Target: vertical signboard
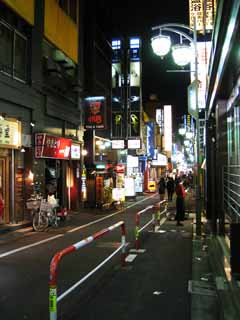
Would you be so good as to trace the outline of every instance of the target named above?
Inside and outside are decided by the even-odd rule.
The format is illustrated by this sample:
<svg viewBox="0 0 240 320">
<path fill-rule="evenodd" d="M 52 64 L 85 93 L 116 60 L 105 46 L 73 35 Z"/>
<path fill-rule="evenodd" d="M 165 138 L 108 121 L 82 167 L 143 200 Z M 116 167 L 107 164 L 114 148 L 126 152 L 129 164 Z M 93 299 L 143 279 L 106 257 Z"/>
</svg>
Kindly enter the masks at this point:
<svg viewBox="0 0 240 320">
<path fill-rule="evenodd" d="M 14 120 L 6 119 L 8 120 L 2 119 L 4 120 L 0 120 L 0 147 L 5 148 L 19 148 L 21 145 L 21 122 L 17 120 L 12 119 Z"/>
<path fill-rule="evenodd" d="M 208 32 L 212 31 L 213 29 L 214 19 L 216 7 L 216 0 L 189 0 L 189 14 L 190 26 L 193 30 L 194 28 L 194 19 L 196 19 L 196 30 L 201 33 Z"/>
<path fill-rule="evenodd" d="M 141 119 L 141 79 L 140 44 L 140 37 L 133 37 L 129 39 L 129 63 L 128 70 L 129 86 L 130 86 L 128 99 L 129 109 L 129 121 L 130 123 L 128 135 L 131 137 L 140 137 Z"/>
<path fill-rule="evenodd" d="M 125 117 L 124 113 L 123 88 L 123 84 L 122 77 L 123 73 L 122 66 L 122 43 L 121 39 L 112 39 L 112 49 L 113 53 L 112 62 L 112 115 L 111 130 L 111 134 L 112 138 L 123 138 L 125 135 L 124 121 Z"/>
<path fill-rule="evenodd" d="M 154 123 L 152 122 L 148 122 L 146 123 L 147 131 L 147 156 L 151 158 L 154 158 L 155 149 L 154 140 L 155 136 L 154 135 Z"/>
<path fill-rule="evenodd" d="M 164 105 L 164 135 L 165 147 L 165 151 L 167 151 L 171 152 L 172 150 L 172 106 L 170 105 Z"/>
<path fill-rule="evenodd" d="M 198 42 L 197 44 L 198 60 L 198 109 L 205 109 L 206 102 L 205 102 L 207 83 L 207 77 L 209 60 L 211 48 L 211 42 L 209 41 L 207 42 Z M 195 79 L 195 75 L 194 73 L 195 67 L 195 63 L 191 61 L 191 79 L 192 83 Z"/>
<path fill-rule="evenodd" d="M 95 97 L 89 97 L 85 99 L 85 128 L 88 129 L 105 129 L 106 127 L 106 101 L 105 97 L 97 96 Z"/>
</svg>

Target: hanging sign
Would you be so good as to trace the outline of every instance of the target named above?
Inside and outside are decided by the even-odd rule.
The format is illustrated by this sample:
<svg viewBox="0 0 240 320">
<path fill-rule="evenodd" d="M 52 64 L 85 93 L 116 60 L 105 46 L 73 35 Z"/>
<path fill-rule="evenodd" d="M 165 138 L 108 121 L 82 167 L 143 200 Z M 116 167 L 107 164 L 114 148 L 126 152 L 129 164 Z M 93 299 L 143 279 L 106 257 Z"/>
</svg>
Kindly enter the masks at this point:
<svg viewBox="0 0 240 320">
<path fill-rule="evenodd" d="M 89 97 L 85 99 L 85 128 L 88 129 L 105 129 L 106 125 L 105 123 L 106 101 L 105 97 Z"/>
<path fill-rule="evenodd" d="M 0 120 L 0 147 L 11 148 L 19 148 L 21 145 L 21 125 L 20 121 L 16 120 L 7 120 L 3 119 L 5 120 Z"/>
<path fill-rule="evenodd" d="M 70 152 L 71 148 L 72 140 L 61 137 L 52 136 L 45 133 L 37 133 L 35 136 L 35 157 L 38 158 L 44 158 L 65 159 L 69 159 L 70 157 Z"/>
</svg>

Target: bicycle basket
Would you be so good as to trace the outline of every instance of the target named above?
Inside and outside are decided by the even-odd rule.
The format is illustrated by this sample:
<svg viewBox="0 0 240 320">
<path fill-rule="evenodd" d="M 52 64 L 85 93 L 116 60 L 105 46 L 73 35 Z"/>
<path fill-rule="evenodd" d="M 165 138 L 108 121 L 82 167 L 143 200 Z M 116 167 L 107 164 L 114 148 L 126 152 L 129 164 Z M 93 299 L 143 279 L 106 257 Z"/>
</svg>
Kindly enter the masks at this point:
<svg viewBox="0 0 240 320">
<path fill-rule="evenodd" d="M 26 202 L 26 206 L 28 210 L 38 209 L 40 206 L 40 204 L 41 200 L 29 200 Z"/>
<path fill-rule="evenodd" d="M 40 211 L 44 211 L 47 212 L 51 210 L 52 209 L 52 205 L 49 203 L 45 201 L 47 200 L 42 200 L 41 203 L 40 207 Z"/>
</svg>

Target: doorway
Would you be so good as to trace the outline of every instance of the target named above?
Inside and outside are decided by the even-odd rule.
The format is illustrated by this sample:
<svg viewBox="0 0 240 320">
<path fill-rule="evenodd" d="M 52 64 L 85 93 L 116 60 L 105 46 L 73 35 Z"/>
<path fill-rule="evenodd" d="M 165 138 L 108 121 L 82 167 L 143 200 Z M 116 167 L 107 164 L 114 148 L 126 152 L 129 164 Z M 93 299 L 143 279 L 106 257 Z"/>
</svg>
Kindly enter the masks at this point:
<svg viewBox="0 0 240 320">
<path fill-rule="evenodd" d="M 9 222 L 9 194 L 7 191 L 9 186 L 9 182 L 7 178 L 8 176 L 9 178 L 9 165 L 8 158 L 2 157 L 0 157 L 0 189 L 2 192 L 2 196 L 4 203 L 4 205 L 2 213 L 0 216 L 0 224 L 7 223 Z"/>
</svg>

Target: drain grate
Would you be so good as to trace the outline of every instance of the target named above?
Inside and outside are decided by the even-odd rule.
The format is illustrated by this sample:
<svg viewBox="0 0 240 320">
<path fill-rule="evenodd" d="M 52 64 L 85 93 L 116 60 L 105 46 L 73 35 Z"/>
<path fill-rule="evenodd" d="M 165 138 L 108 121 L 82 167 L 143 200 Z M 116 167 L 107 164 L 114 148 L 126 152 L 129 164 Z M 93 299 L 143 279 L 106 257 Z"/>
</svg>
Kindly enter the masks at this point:
<svg viewBox="0 0 240 320">
<path fill-rule="evenodd" d="M 203 282 L 204 281 L 189 280 L 188 283 L 188 292 L 192 294 L 195 294 L 209 296 L 216 296 L 216 289 L 214 285 L 209 283 Z"/>
</svg>

